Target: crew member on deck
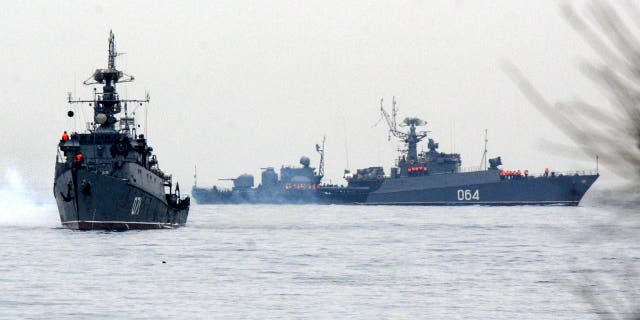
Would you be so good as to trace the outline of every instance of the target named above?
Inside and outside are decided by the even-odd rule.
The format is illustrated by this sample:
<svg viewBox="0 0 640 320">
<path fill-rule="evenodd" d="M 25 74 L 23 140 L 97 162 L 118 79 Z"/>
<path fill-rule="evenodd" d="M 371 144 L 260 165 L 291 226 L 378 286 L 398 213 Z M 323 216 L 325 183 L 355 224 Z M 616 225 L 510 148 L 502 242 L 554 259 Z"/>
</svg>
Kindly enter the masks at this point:
<svg viewBox="0 0 640 320">
<path fill-rule="evenodd" d="M 548 177 L 549 173 L 549 169 L 547 168 L 545 168 L 544 172 L 544 176 L 547 177 Z"/>
<path fill-rule="evenodd" d="M 65 132 L 64 130 L 61 140 L 66 142 L 67 141 L 69 140 L 69 136 L 66 130 Z"/>
</svg>

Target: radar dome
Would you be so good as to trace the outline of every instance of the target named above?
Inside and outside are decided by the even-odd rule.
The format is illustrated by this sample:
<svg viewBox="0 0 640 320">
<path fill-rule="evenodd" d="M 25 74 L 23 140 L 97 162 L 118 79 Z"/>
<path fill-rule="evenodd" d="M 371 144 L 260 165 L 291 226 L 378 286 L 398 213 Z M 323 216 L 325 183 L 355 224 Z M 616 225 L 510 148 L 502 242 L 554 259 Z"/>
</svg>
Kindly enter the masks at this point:
<svg viewBox="0 0 640 320">
<path fill-rule="evenodd" d="M 102 124 L 106 123 L 107 119 L 107 118 L 106 114 L 102 113 L 98 113 L 95 118 L 95 121 L 100 124 Z"/>
<path fill-rule="evenodd" d="M 309 167 L 310 163 L 310 159 L 306 156 L 302 156 L 300 159 L 299 163 L 305 167 Z"/>
<path fill-rule="evenodd" d="M 405 126 L 412 126 L 410 125 L 417 126 L 423 126 L 427 124 L 427 122 L 421 119 L 414 117 L 408 117 L 404 119 L 402 124 Z"/>
</svg>

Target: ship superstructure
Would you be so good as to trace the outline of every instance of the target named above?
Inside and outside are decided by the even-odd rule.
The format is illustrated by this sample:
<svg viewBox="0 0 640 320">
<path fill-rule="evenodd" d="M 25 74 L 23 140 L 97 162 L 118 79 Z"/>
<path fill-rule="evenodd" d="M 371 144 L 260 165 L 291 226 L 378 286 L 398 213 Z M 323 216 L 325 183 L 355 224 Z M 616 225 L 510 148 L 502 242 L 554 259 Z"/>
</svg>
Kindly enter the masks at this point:
<svg viewBox="0 0 640 320">
<path fill-rule="evenodd" d="M 318 170 L 311 166 L 310 157 L 302 156 L 299 161 L 300 166 L 282 166 L 278 174 L 273 167 L 261 168 L 261 183 L 256 187 L 253 175 L 243 174 L 235 178 L 219 179 L 233 181 L 233 187 L 229 189 L 216 186 L 209 188 L 203 188 L 196 185 L 192 188 L 192 195 L 199 204 L 232 204 L 255 203 L 290 204 L 317 203 L 320 199 L 317 195 L 324 172 L 324 138 L 321 146 L 316 144 L 316 149 L 320 156 L 320 164 Z"/>
</svg>

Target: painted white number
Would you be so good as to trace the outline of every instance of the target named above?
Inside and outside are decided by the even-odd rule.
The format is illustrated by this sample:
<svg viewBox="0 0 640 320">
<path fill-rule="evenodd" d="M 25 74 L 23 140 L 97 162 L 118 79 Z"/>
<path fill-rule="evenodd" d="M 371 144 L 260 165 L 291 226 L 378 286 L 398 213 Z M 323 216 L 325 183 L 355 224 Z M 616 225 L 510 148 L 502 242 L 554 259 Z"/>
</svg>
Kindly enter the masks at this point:
<svg viewBox="0 0 640 320">
<path fill-rule="evenodd" d="M 142 200 L 141 197 L 135 197 L 133 202 L 131 211 L 131 215 L 138 215 L 140 208 Z"/>
<path fill-rule="evenodd" d="M 475 189 L 474 191 L 467 189 L 460 189 L 458 190 L 457 191 L 457 198 L 460 202 L 461 201 L 480 200 L 479 190 Z"/>
</svg>

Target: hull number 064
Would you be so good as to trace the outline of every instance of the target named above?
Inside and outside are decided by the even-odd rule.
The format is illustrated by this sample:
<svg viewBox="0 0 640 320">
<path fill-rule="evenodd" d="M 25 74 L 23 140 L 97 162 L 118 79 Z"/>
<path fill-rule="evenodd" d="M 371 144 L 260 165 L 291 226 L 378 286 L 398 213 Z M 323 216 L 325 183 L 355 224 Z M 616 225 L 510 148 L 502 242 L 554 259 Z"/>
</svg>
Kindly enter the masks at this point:
<svg viewBox="0 0 640 320">
<path fill-rule="evenodd" d="M 461 201 L 480 200 L 479 190 L 477 189 L 473 190 L 465 189 L 460 189 L 458 190 L 457 191 L 457 198 L 460 202 Z"/>
</svg>

